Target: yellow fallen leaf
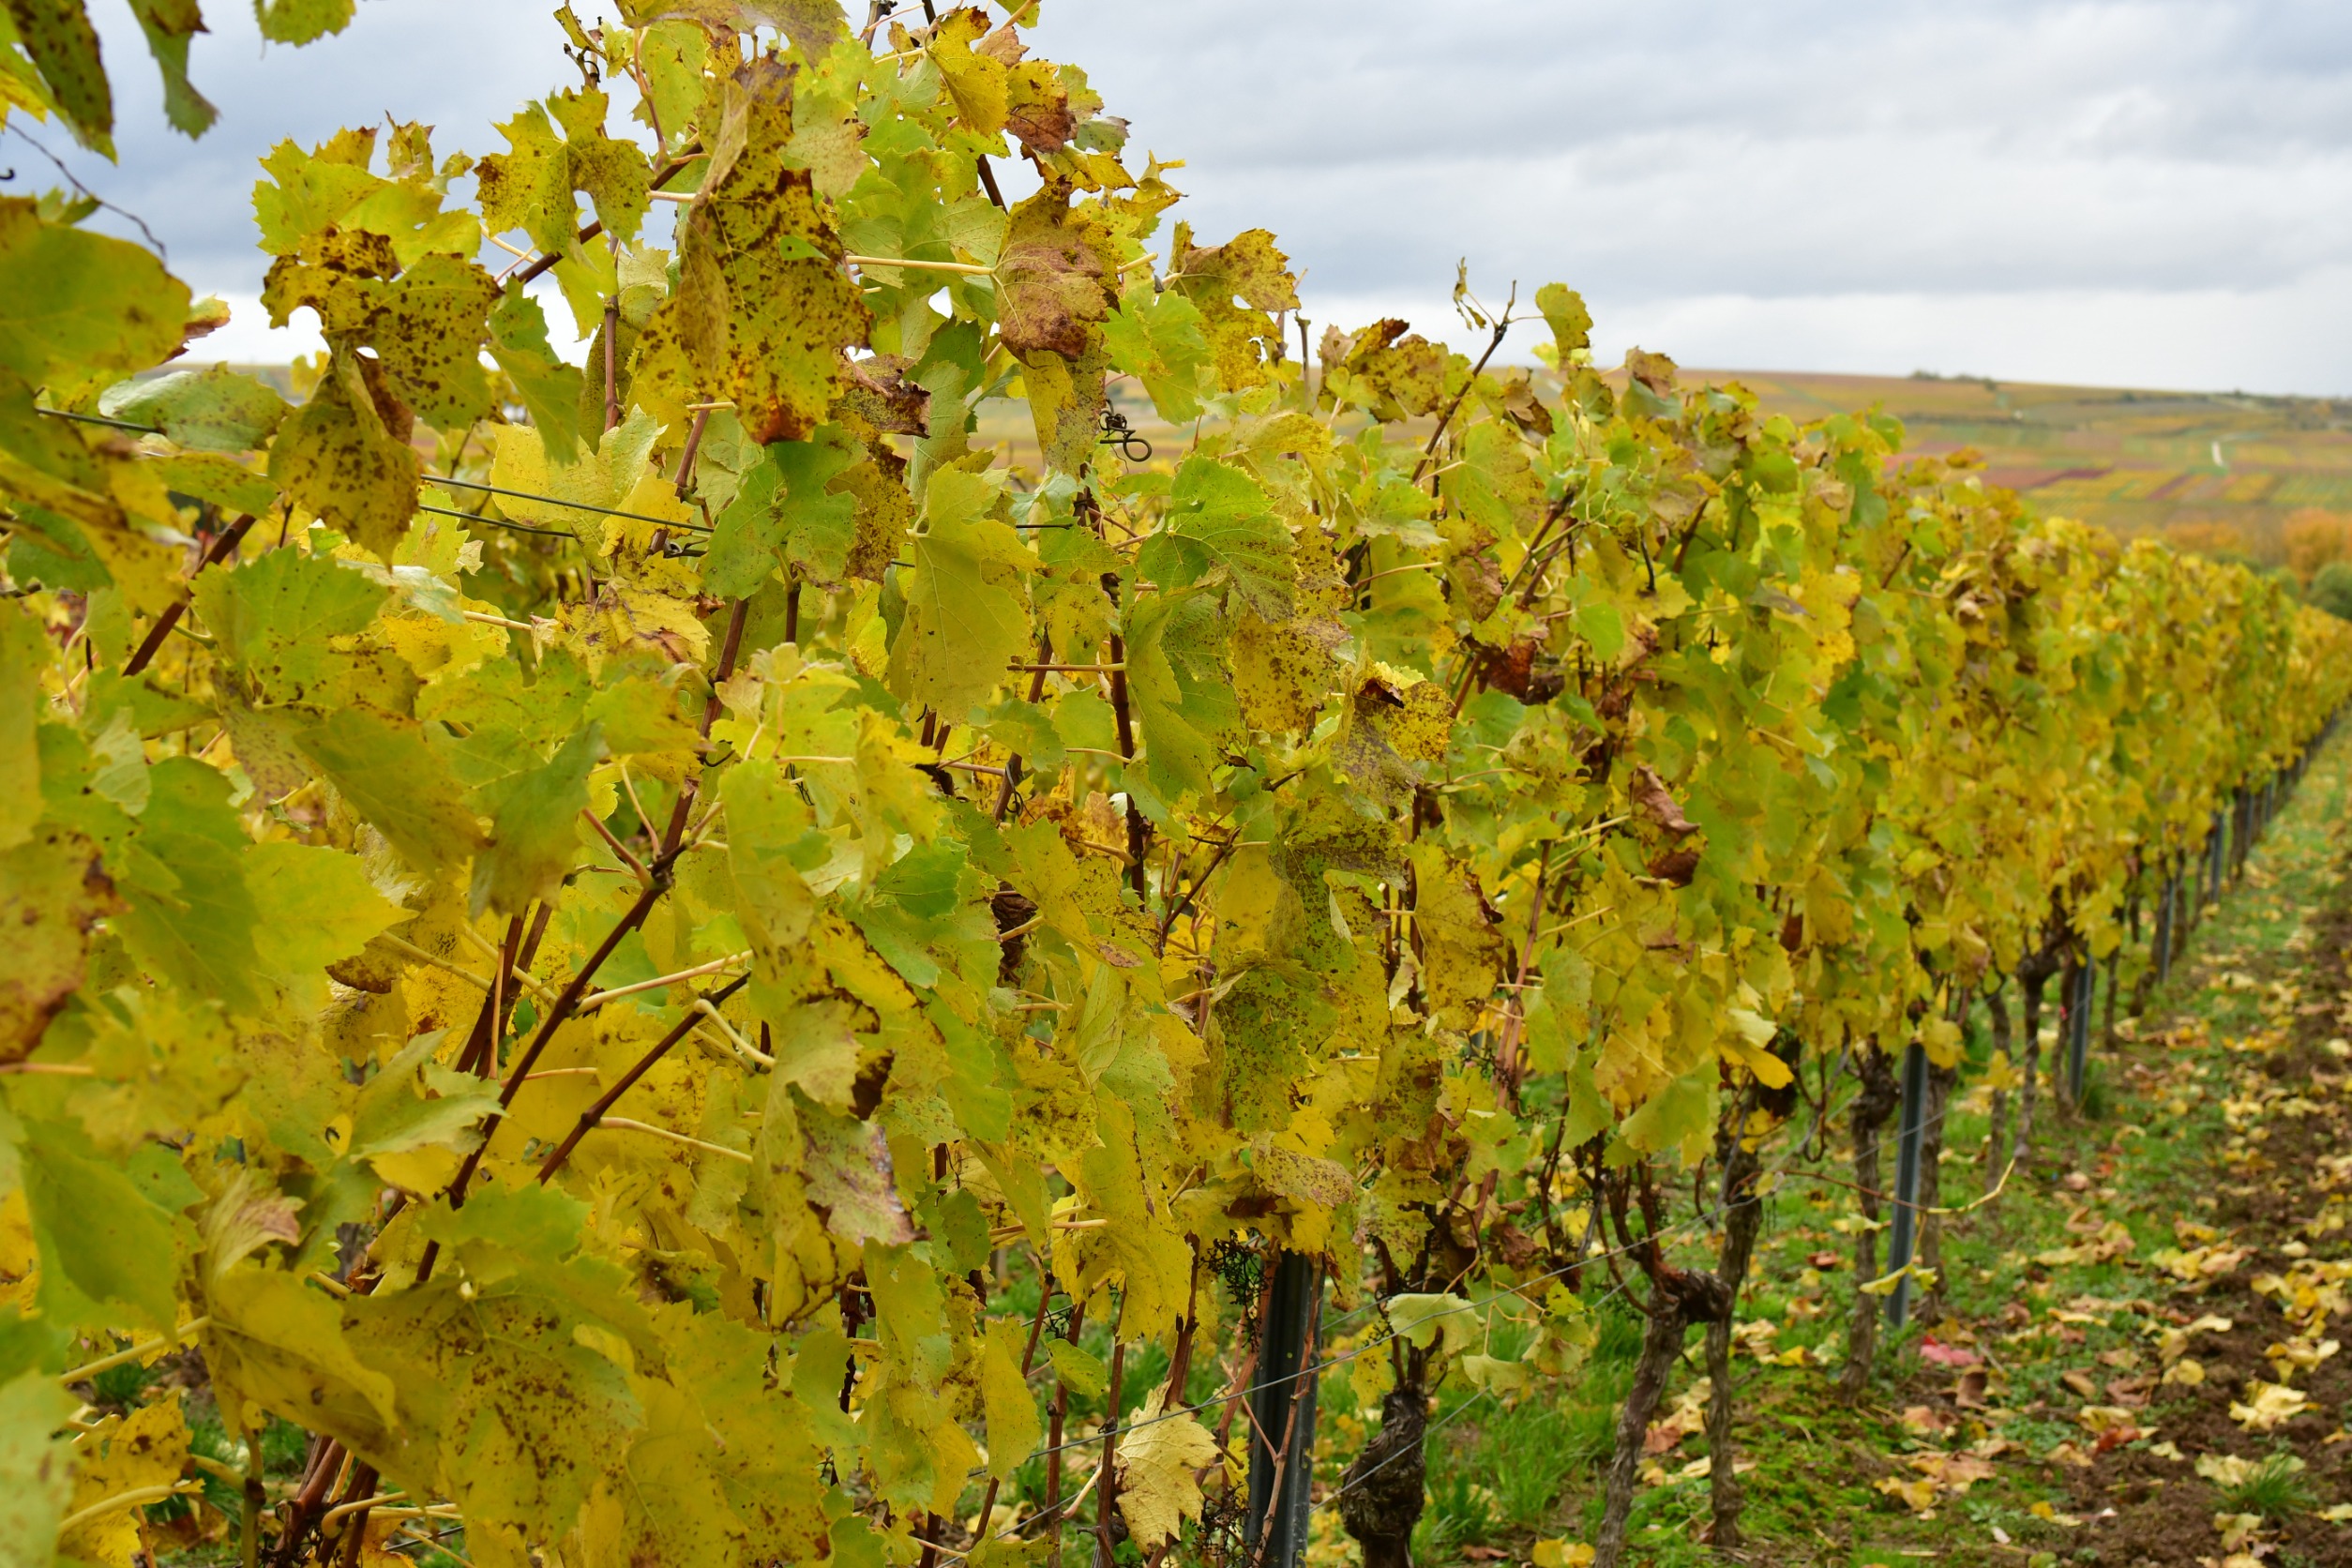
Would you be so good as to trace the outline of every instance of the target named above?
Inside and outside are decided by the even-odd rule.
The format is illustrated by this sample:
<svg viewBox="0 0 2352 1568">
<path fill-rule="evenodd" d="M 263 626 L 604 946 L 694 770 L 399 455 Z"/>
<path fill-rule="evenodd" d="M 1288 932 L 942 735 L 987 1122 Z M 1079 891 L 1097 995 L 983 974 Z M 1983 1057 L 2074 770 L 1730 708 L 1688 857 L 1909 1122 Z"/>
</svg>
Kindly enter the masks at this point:
<svg viewBox="0 0 2352 1568">
<path fill-rule="evenodd" d="M 1584 1568 L 1593 1560 L 1596 1550 L 1591 1545 L 1579 1542 L 1570 1542 L 1560 1538 L 1539 1539 L 1532 1548 L 1532 1560 L 1536 1568 Z"/>
<path fill-rule="evenodd" d="M 2077 1423 L 2095 1435 L 2120 1428 L 2130 1433 L 2139 1430 L 2135 1411 L 2123 1407 L 2087 1404 L 2076 1412 Z M 2122 1440 L 2130 1440 L 2128 1434 Z"/>
<path fill-rule="evenodd" d="M 2314 1370 L 2321 1363 L 2336 1354 L 2340 1349 L 2340 1342 L 2334 1339 L 2318 1340 L 2314 1335 L 2302 1335 L 2271 1344 L 2264 1353 L 2283 1375 L 2286 1366 L 2304 1372 Z"/>
<path fill-rule="evenodd" d="M 2262 1521 L 2260 1515 L 2217 1513 L 2213 1517 L 2213 1525 L 2223 1537 L 2223 1547 L 2225 1552 L 2240 1551 L 2254 1542 L 2260 1531 Z"/>
<path fill-rule="evenodd" d="M 2234 1455 L 2209 1454 L 2198 1456 L 2194 1465 L 2195 1474 L 2224 1487 L 2241 1485 L 2260 1466 L 2259 1462 Z"/>
<path fill-rule="evenodd" d="M 2201 1363 L 2192 1358 L 2184 1358 L 2179 1360 L 2164 1372 L 2162 1382 L 2167 1385 L 2196 1385 L 2204 1382 L 2206 1374 Z"/>
<path fill-rule="evenodd" d="M 2306 1394 L 2283 1384 L 2254 1382 L 2252 1386 L 2253 1396 L 2249 1402 L 2233 1402 L 2230 1409 L 2232 1418 L 2250 1430 L 2268 1431 L 2303 1412 L 2312 1403 Z"/>
<path fill-rule="evenodd" d="M 1937 1489 L 1933 1482 L 1924 1478 L 1907 1480 L 1890 1476 L 1876 1483 L 1877 1489 L 1887 1495 L 1897 1498 L 1916 1513 L 1922 1513 L 1932 1508 L 1937 1500 Z"/>
<path fill-rule="evenodd" d="M 1966 1453 L 1930 1453 L 1911 1456 L 1907 1463 L 1923 1476 L 1947 1491 L 1964 1492 L 1976 1482 L 1991 1478 L 1997 1471 L 1987 1458 Z"/>
</svg>

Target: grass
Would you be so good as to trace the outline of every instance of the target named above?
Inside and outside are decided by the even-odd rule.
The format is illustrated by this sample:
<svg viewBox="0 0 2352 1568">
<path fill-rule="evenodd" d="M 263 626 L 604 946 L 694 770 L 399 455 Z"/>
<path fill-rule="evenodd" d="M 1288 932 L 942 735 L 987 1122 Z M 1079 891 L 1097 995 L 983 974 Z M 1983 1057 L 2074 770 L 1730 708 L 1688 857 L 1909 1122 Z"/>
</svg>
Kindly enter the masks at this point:
<svg viewBox="0 0 2352 1568">
<path fill-rule="evenodd" d="M 2277 1453 L 2267 1457 L 2242 1480 L 2235 1484 L 2216 1486 L 2217 1495 L 2228 1512 L 2257 1515 L 2269 1520 L 2318 1507 L 2319 1498 L 2303 1473 L 2305 1464 L 2292 1454 Z"/>
<path fill-rule="evenodd" d="M 1438 1420 L 1459 1414 L 1428 1450 L 1428 1502 L 1412 1543 L 1416 1563 L 1459 1560 L 1464 1548 L 1505 1539 L 1522 1540 L 1550 1532 L 1564 1497 L 1597 1475 L 1611 1455 L 1619 1411 L 1631 1380 L 1642 1335 L 1642 1320 L 1620 1302 L 1599 1312 L 1595 1344 L 1579 1381 L 1560 1399 L 1534 1397 L 1469 1410 L 1470 1391 L 1444 1391 Z"/>
</svg>

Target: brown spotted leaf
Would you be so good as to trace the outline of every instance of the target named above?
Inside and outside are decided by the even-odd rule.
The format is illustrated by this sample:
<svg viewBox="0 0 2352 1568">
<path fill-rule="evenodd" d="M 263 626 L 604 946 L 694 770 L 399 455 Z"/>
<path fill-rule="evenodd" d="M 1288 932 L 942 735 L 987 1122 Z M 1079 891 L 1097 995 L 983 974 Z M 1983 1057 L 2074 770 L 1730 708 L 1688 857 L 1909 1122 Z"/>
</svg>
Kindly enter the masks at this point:
<svg viewBox="0 0 2352 1568">
<path fill-rule="evenodd" d="M 731 400 L 746 434 L 757 443 L 806 439 L 823 419 L 845 382 L 843 349 L 864 345 L 871 318 L 839 263 L 842 249 L 818 205 L 808 171 L 785 167 L 792 132 L 790 72 L 759 62 L 744 68 L 730 85 L 723 143 L 741 137 L 731 159 L 724 158 L 689 210 L 681 232 L 679 292 L 656 311 L 638 345 L 635 397 L 658 415 L 702 397 Z"/>
<path fill-rule="evenodd" d="M 122 907 L 101 865 L 97 845 L 53 822 L 37 829 L 30 840 L 0 853 L 0 931 L 6 931 L 8 961 L 0 967 L 0 1063 L 20 1061 L 38 1043 L 45 1029 L 82 983 L 92 925 Z"/>
<path fill-rule="evenodd" d="M 1269 230 L 1247 230 L 1218 248 L 1193 247 L 1189 225 L 1179 224 L 1171 243 L 1171 253 L 1180 258 L 1169 282 L 1200 310 L 1203 333 L 1214 354 L 1219 378 L 1231 387 L 1258 385 L 1266 379 L 1265 361 L 1283 353 L 1273 312 L 1299 308 L 1295 279 Z"/>
<path fill-rule="evenodd" d="M 1070 183 L 1056 178 L 1015 208 L 997 270 L 999 330 L 1005 346 L 1023 357 L 1044 351 L 1072 361 L 1082 358 L 1100 339 L 1100 326 L 1114 307 L 1115 264 L 1107 233 L 1096 209 L 1070 207 Z"/>
<path fill-rule="evenodd" d="M 337 350 L 313 397 L 282 426 L 271 448 L 269 475 L 295 505 L 310 511 L 386 561 L 415 515 L 419 461 L 407 441 L 413 416 L 383 385 L 382 364 L 350 350 Z"/>
<path fill-rule="evenodd" d="M 297 252 L 273 262 L 262 295 L 274 325 L 284 326 L 296 308 L 312 308 L 331 347 L 371 349 L 389 378 L 390 390 L 409 409 L 437 429 L 457 429 L 472 423 L 490 408 L 490 384 L 479 361 L 490 309 L 500 299 L 499 286 L 478 264 L 442 252 L 429 252 L 403 273 L 389 238 L 367 231 L 331 229 L 305 237 Z"/>
<path fill-rule="evenodd" d="M 112 158 L 113 111 L 111 89 L 100 56 L 99 39 L 82 0 L 8 0 L 8 12 L 19 40 L 39 75 L 50 98 L 83 143 Z"/>
</svg>

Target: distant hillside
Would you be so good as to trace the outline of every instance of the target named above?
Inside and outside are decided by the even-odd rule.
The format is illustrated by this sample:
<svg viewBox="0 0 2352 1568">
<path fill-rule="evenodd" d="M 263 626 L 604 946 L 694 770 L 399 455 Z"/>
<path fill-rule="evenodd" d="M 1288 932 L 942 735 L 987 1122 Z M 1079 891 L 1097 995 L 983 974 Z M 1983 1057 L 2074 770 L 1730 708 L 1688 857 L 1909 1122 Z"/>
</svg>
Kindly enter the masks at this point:
<svg viewBox="0 0 2352 1568">
<path fill-rule="evenodd" d="M 1968 445 L 1985 455 L 1990 479 L 2028 495 L 2039 510 L 2099 522 L 2125 535 L 2156 532 L 2208 552 L 2235 550 L 2269 564 L 2285 560 L 2284 523 L 2294 513 L 2314 509 L 2352 515 L 2352 401 L 2245 395 L 2150 392 L 1925 376 L 1898 378 L 1781 372 L 1685 369 L 1685 382 L 1739 382 L 1754 391 L 1766 408 L 1802 420 L 1877 405 L 1905 422 L 1908 451 L 1943 454 Z"/>
</svg>

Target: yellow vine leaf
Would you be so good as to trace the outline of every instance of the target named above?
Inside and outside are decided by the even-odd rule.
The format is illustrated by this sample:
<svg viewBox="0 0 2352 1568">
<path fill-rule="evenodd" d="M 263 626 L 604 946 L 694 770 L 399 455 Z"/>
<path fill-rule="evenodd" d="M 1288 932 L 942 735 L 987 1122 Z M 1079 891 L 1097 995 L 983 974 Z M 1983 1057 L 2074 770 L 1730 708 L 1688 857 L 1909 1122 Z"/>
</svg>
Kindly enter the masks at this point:
<svg viewBox="0 0 2352 1568">
<path fill-rule="evenodd" d="M 1120 1509 L 1138 1545 L 1148 1551 L 1176 1535 L 1184 1519 L 1199 1518 L 1203 1500 L 1194 1473 L 1215 1463 L 1219 1455 L 1214 1438 L 1188 1414 L 1164 1415 L 1168 1391 L 1165 1385 L 1153 1391 L 1132 1419 L 1136 1426 L 1119 1443 Z"/>
</svg>

